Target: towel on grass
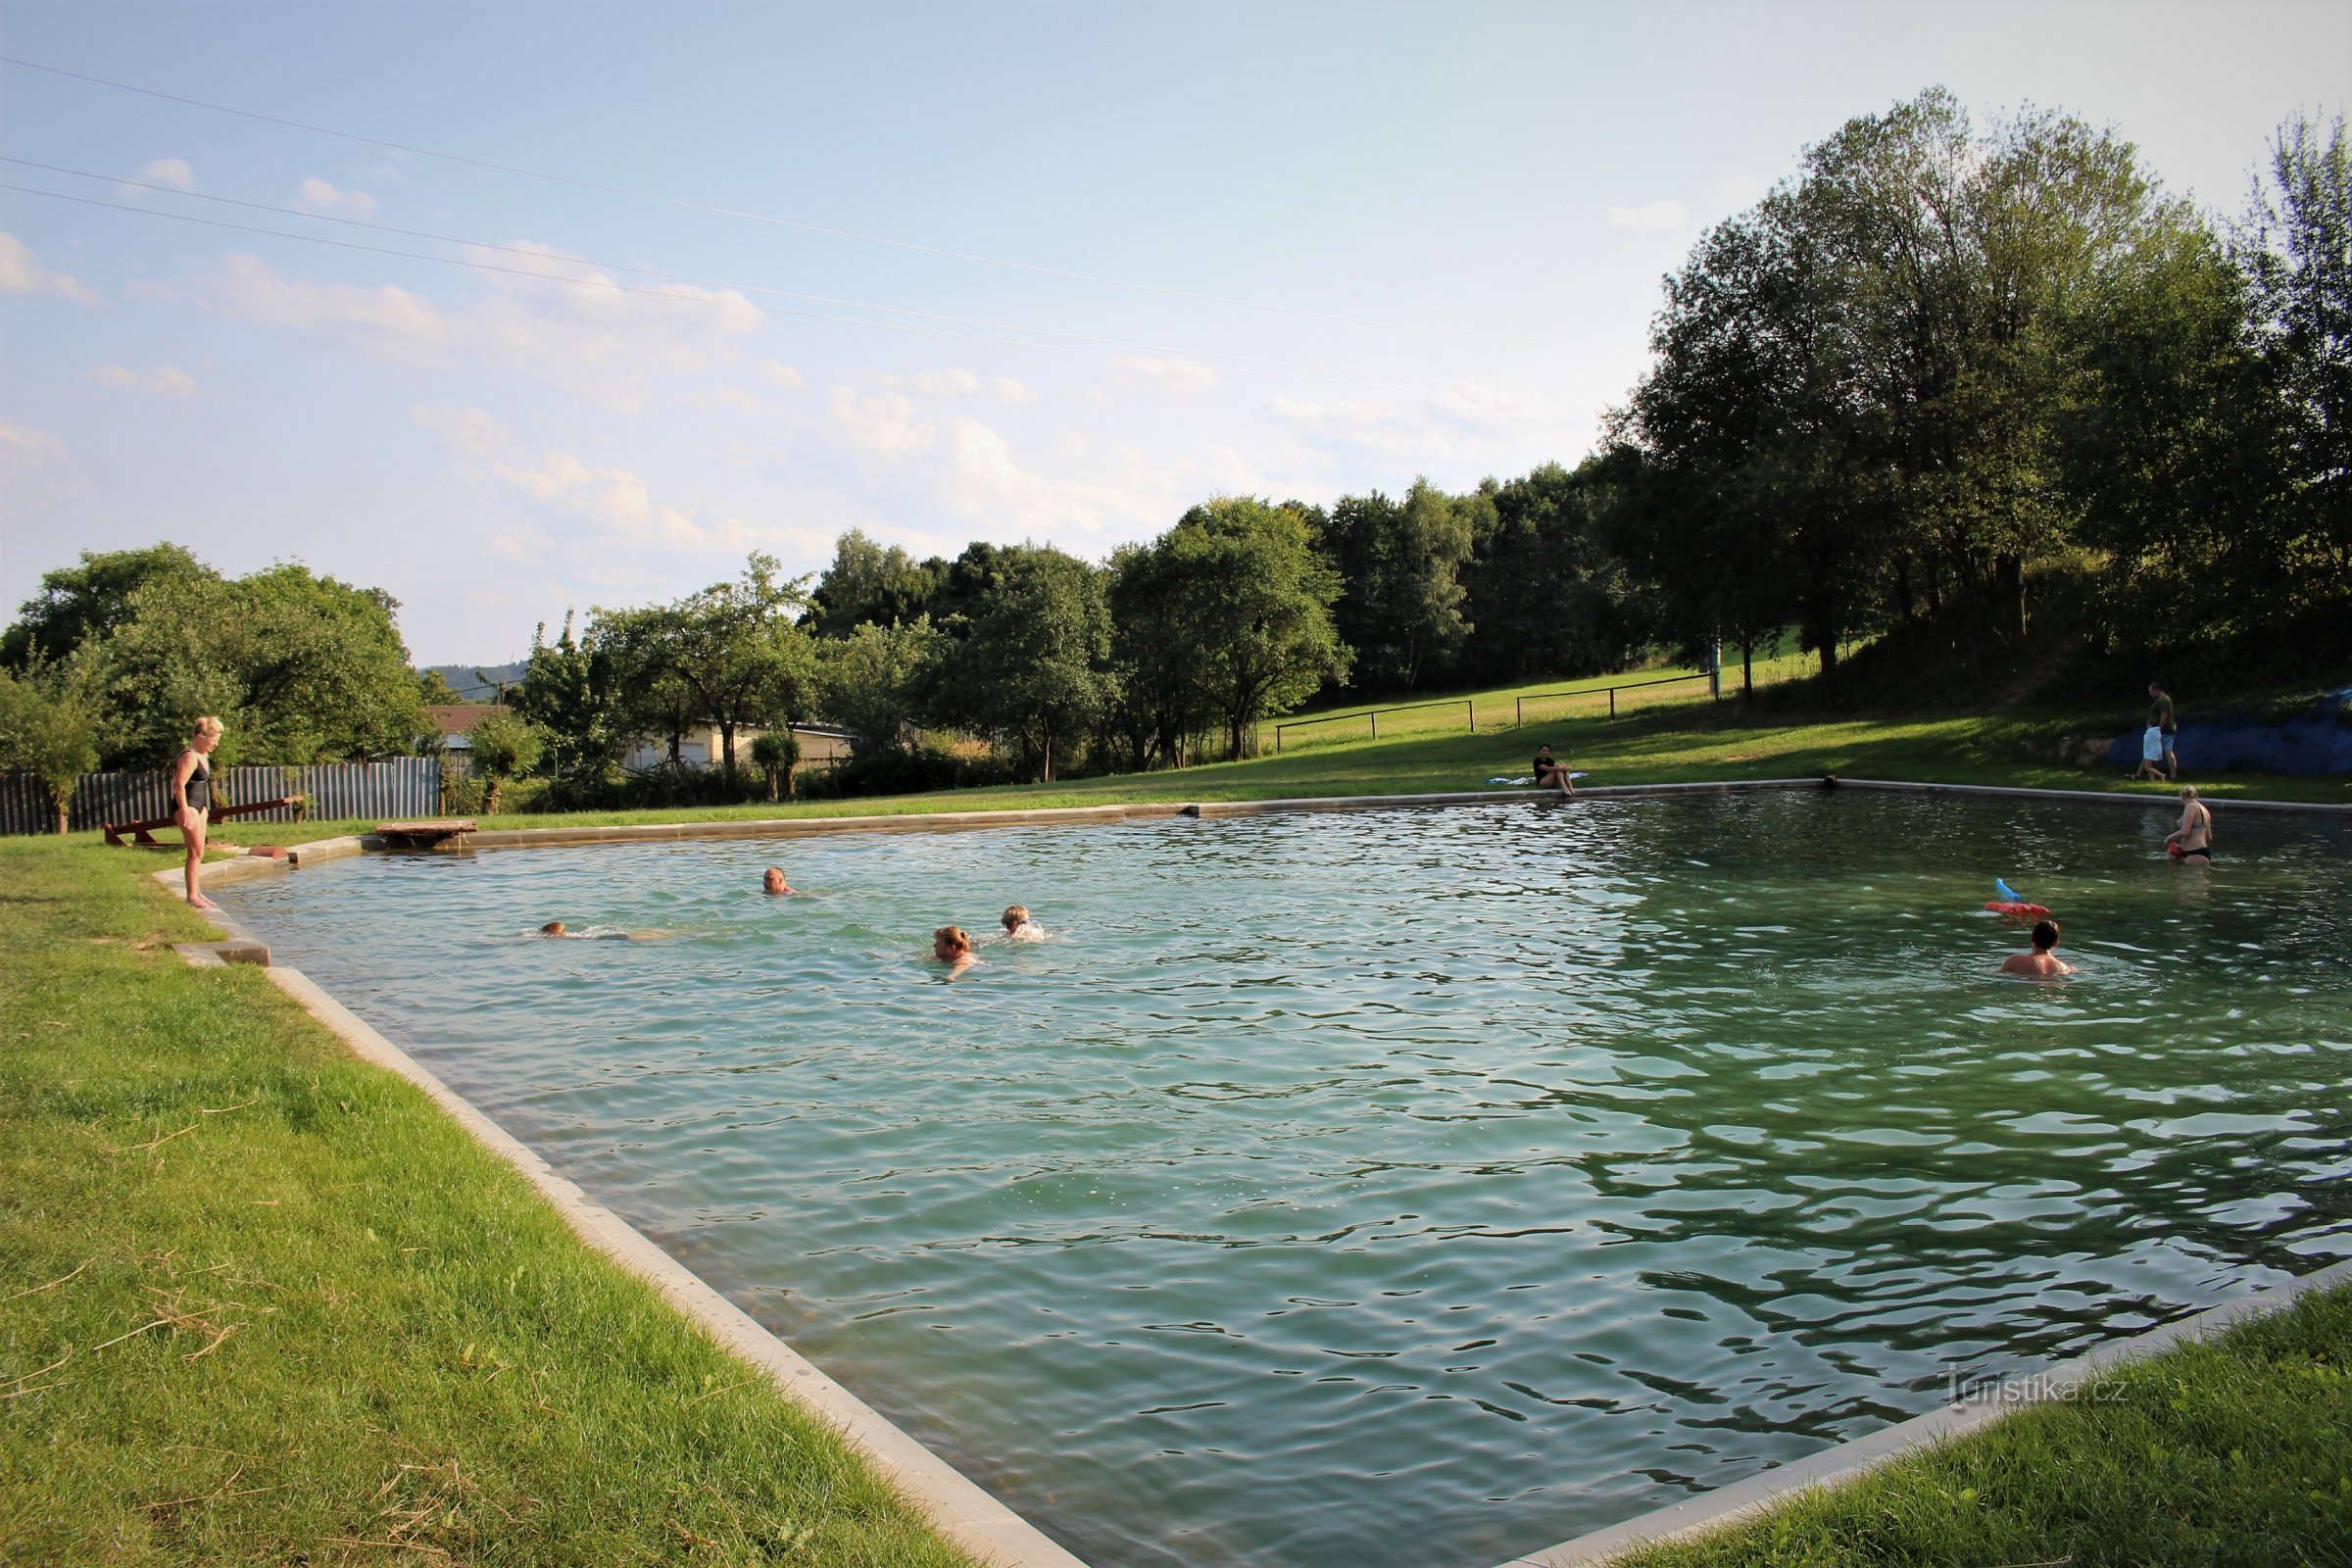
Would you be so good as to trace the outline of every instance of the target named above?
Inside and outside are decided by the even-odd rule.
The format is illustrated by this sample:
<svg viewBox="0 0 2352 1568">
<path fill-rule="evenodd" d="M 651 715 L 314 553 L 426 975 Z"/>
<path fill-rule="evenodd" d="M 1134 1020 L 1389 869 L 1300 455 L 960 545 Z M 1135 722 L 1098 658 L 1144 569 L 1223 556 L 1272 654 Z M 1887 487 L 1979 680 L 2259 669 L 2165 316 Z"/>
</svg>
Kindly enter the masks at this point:
<svg viewBox="0 0 2352 1568">
<path fill-rule="evenodd" d="M 1496 776 L 1489 778 L 1486 782 L 1491 786 L 1512 786 L 1523 787 L 1532 785 L 1534 781 L 1531 776 L 1508 777 Z M 1568 774 L 1571 781 L 1585 778 L 1591 775 L 1585 770 L 1573 770 Z"/>
</svg>

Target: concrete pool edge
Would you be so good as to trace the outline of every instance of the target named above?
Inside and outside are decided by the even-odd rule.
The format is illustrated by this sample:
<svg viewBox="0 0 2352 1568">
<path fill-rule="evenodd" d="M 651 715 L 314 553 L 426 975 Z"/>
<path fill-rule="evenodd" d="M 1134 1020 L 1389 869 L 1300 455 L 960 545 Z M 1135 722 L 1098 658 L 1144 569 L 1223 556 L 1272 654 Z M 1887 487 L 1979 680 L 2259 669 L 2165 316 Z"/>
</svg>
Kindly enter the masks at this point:
<svg viewBox="0 0 2352 1568">
<path fill-rule="evenodd" d="M 364 1061 L 393 1073 L 416 1087 L 488 1152 L 522 1176 L 580 1241 L 653 1287 L 662 1300 L 720 1348 L 764 1375 L 778 1391 L 835 1429 L 913 1505 L 939 1533 L 991 1568 L 1086 1568 L 1084 1562 L 828 1376 L 631 1225 L 555 1170 L 547 1161 L 298 969 L 267 964 L 268 978 Z M 256 942 L 242 922 L 218 909 L 196 911 L 230 940 L 220 945 L 176 945 L 192 967 L 220 967 L 222 959 L 208 948 Z M 239 881 L 278 867 L 268 860 L 237 860 L 205 867 L 205 881 Z M 153 873 L 168 889 L 178 881 L 179 869 Z"/>
<path fill-rule="evenodd" d="M 2082 1355 L 2002 1381 L 1966 1398 L 1827 1449 L 1813 1456 L 1503 1562 L 1497 1568 L 1597 1568 L 1637 1548 L 1690 1541 L 1710 1532 L 1748 1522 L 1799 1494 L 1830 1489 L 1855 1480 L 1889 1463 L 1986 1427 L 2026 1407 L 2071 1397 L 2104 1372 L 2214 1335 L 2236 1324 L 2285 1309 L 2309 1293 L 2352 1283 L 2352 1259 L 2256 1290 L 2138 1336 L 2102 1345 Z"/>
</svg>

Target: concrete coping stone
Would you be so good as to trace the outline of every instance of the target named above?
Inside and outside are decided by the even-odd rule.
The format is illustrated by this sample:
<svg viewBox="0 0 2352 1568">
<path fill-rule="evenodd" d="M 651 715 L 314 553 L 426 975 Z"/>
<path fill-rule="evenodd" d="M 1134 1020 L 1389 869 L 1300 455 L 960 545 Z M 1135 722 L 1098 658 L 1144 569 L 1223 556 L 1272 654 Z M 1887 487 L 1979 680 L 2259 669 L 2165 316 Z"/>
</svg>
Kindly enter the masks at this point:
<svg viewBox="0 0 2352 1568">
<path fill-rule="evenodd" d="M 2138 1336 L 2106 1344 L 2079 1356 L 1973 1393 L 1968 1397 L 1797 1461 L 1504 1563 L 1499 1568 L 1596 1568 L 1639 1547 L 1680 1542 L 1750 1520 L 1794 1495 L 1850 1482 L 1885 1465 L 1967 1434 L 2030 1405 L 2067 1398 L 2082 1391 L 2101 1374 L 2187 1343 L 2208 1339 L 2235 1324 L 2284 1309 L 2305 1294 L 2352 1283 L 2352 1259 L 2247 1294 Z"/>
</svg>

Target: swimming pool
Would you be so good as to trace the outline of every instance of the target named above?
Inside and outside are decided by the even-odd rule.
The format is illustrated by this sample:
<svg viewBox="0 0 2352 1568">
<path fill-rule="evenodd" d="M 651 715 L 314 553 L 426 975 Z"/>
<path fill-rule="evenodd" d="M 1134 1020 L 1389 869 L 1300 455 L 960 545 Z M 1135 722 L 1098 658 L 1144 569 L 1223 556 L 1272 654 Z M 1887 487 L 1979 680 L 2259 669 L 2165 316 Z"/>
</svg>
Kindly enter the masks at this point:
<svg viewBox="0 0 2352 1568">
<path fill-rule="evenodd" d="M 2165 865 L 2156 811 L 1838 793 L 1415 809 L 363 858 L 220 892 L 279 952 L 838 1379 L 1096 1564 L 1491 1564 L 1945 1401 L 1951 1386 L 2147 1328 L 2261 1277 L 2352 1256 L 2352 878 L 2344 824 L 2224 812 L 2213 872 Z M 1996 873 L 2059 912 L 2079 977 L 2057 985 L 1993 979 L 2019 929 L 1979 909 Z M 950 982 L 920 957 L 937 923 L 984 929 L 1018 900 L 1054 934 Z M 655 941 L 544 942 L 521 934 L 556 917 L 577 927 L 666 931 Z M 757 874 L 775 858 L 808 897 L 762 899 Z"/>
</svg>

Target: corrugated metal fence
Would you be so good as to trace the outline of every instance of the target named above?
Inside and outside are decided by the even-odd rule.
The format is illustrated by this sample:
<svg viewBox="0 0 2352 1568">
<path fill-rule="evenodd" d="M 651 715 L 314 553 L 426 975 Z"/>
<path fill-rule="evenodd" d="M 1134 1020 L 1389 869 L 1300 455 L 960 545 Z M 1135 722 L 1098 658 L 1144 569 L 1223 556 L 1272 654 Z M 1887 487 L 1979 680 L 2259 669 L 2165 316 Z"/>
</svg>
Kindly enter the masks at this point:
<svg viewBox="0 0 2352 1568">
<path fill-rule="evenodd" d="M 399 758 L 373 763 L 323 764 L 310 767 L 235 767 L 216 772 L 217 799 L 232 805 L 299 794 L 307 798 L 310 818 L 384 820 L 433 817 L 440 812 L 440 764 L 434 758 Z M 71 807 L 70 825 L 76 829 L 168 816 L 171 810 L 169 776 L 162 772 L 113 772 L 82 774 Z M 53 832 L 54 822 L 46 792 L 28 775 L 0 774 L 0 835 Z M 239 823 L 294 820 L 291 808 L 235 819 Z"/>
</svg>

